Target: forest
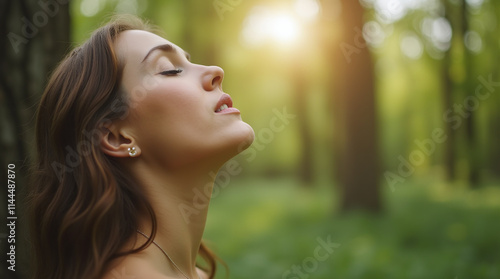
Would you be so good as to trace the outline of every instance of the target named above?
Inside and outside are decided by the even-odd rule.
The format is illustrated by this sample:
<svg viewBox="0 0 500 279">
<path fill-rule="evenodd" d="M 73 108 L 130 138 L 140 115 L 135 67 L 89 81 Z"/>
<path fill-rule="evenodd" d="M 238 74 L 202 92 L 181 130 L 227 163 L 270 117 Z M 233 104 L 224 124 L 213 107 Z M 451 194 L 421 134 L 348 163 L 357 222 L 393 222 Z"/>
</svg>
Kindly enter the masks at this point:
<svg viewBox="0 0 500 279">
<path fill-rule="evenodd" d="M 34 154 L 34 119 L 36 108 L 50 73 L 69 50 L 85 41 L 92 32 L 116 14 L 135 14 L 159 27 L 163 36 L 190 53 L 192 63 L 221 66 L 225 73 L 223 86 L 256 134 L 253 144 L 221 169 L 215 184 L 204 239 L 229 268 L 221 267 L 217 278 L 349 279 L 408 278 L 500 278 L 500 67 L 500 1 L 487 0 L 179 0 L 0 0 L 0 29 L 2 36 L 0 47 L 0 135 L 2 191 L 0 198 L 0 219 L 9 224 L 9 216 L 16 216 L 16 272 L 9 270 L 10 228 L 4 225 L 0 228 L 1 278 L 27 279 L 30 255 L 28 229 L 23 204 Z M 9 170 L 15 170 L 15 202 L 8 189 Z"/>
</svg>

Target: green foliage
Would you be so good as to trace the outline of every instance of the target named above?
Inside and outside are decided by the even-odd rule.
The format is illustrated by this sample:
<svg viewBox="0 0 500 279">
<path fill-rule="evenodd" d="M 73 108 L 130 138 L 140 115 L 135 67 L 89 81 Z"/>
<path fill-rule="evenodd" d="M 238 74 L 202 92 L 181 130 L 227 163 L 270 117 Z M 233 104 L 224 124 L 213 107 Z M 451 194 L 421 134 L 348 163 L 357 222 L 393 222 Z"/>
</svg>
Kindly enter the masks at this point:
<svg viewBox="0 0 500 279">
<path fill-rule="evenodd" d="M 276 180 L 236 180 L 212 201 L 205 237 L 221 258 L 227 262 L 230 268 L 230 278 L 240 279 L 249 278 L 301 278 L 298 274 L 282 277 L 283 273 L 295 265 L 301 266 L 306 258 L 313 257 L 318 237 L 340 244 L 325 261 L 318 261 L 317 269 L 309 273 L 302 269 L 307 278 L 361 278 L 365 279 L 436 278 L 498 278 L 500 274 L 500 240 L 497 235 L 500 229 L 500 188 L 486 185 L 479 191 L 460 190 L 460 185 L 445 185 L 430 181 L 410 182 L 393 192 L 388 190 L 384 194 L 387 211 L 382 215 L 372 215 L 368 213 L 354 213 L 342 217 L 336 213 L 338 193 L 332 192 L 330 185 L 324 185 L 313 191 L 299 187 L 294 180 Z M 217 278 L 224 278 L 223 273 Z"/>
<path fill-rule="evenodd" d="M 333 156 L 332 142 L 343 138 L 343 127 L 335 127 L 332 112 L 335 108 L 331 81 L 336 72 L 341 71 L 330 54 L 339 50 L 340 41 L 325 47 L 338 38 L 338 4 L 323 2 L 322 19 L 308 25 L 302 22 L 300 40 L 288 44 L 271 42 L 255 47 L 242 39 L 244 27 L 255 7 L 265 7 L 279 11 L 293 10 L 293 1 L 276 0 L 272 1 L 213 1 L 175 0 L 157 1 L 77 0 L 71 2 L 73 38 L 78 44 L 113 13 L 135 13 L 149 20 L 164 30 L 167 38 L 190 52 L 194 63 L 220 65 L 225 71 L 224 90 L 232 96 L 245 121 L 252 125 L 257 134 L 268 127 L 274 109 L 288 108 L 289 113 L 297 113 L 299 105 L 307 108 L 307 123 L 312 139 L 311 148 L 306 149 L 300 136 L 303 130 L 299 121 L 292 121 L 284 131 L 275 134 L 272 140 L 246 168 L 251 174 L 278 173 L 295 173 L 304 149 L 312 152 L 315 175 L 318 179 L 329 176 L 336 163 Z M 366 2 L 366 22 L 377 23 L 380 29 L 377 34 L 384 34 L 381 43 L 367 46 L 372 50 L 375 67 L 379 137 L 383 170 L 396 171 L 399 163 L 398 156 L 408 157 L 411 152 L 417 148 L 414 141 L 429 138 L 433 130 L 449 125 L 444 112 L 464 102 L 480 83 L 477 78 L 492 75 L 494 81 L 500 80 L 500 73 L 496 66 L 500 44 L 497 34 L 497 24 L 500 7 L 495 1 L 485 1 L 479 6 L 466 8 L 467 27 L 480 38 L 481 48 L 475 51 L 467 51 L 460 29 L 464 20 L 460 15 L 462 1 L 436 1 L 427 6 L 408 10 L 401 19 L 388 23 L 381 21 L 375 8 Z M 445 164 L 443 157 L 448 146 L 452 144 L 456 158 L 455 167 L 463 179 L 474 166 L 486 178 L 497 176 L 499 149 L 496 144 L 500 136 L 498 126 L 500 115 L 497 111 L 499 95 L 493 94 L 485 101 L 481 101 L 469 124 L 462 124 L 469 120 L 465 117 L 456 132 L 456 141 L 442 144 L 418 166 L 415 175 L 431 173 Z M 446 51 L 436 49 L 428 35 L 423 31 L 426 20 L 443 19 L 445 15 L 450 21 L 453 34 L 450 62 L 446 60 Z M 402 42 L 408 35 L 421 44 L 422 54 L 416 58 L 406 56 Z M 444 101 L 444 75 L 450 73 L 453 89 L 451 104 Z M 306 102 L 297 103 L 298 74 L 306 84 Z M 465 139 L 468 128 L 476 138 L 471 142 Z M 260 29 L 273 29 L 273 23 L 269 23 Z M 440 7 L 437 2 L 447 3 Z M 347 37 L 356 35 L 355 31 Z"/>
</svg>

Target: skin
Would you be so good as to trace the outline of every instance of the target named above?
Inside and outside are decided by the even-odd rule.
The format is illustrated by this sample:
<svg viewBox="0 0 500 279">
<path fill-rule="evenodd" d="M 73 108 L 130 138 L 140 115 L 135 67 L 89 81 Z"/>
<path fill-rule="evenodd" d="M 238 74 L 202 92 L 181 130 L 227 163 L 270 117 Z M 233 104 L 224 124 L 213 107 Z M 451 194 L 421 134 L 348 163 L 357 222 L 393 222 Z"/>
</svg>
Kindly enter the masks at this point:
<svg viewBox="0 0 500 279">
<path fill-rule="evenodd" d="M 223 71 L 220 67 L 198 65 L 190 62 L 182 49 L 165 39 L 149 32 L 137 30 L 129 30 L 120 34 L 115 43 L 115 50 L 120 61 L 124 64 L 121 88 L 130 99 L 130 109 L 126 117 L 107 125 L 101 143 L 101 148 L 107 155 L 119 158 L 122 165 L 144 189 L 157 217 L 158 229 L 155 240 L 189 278 L 208 278 L 194 265 L 204 229 L 210 197 L 197 201 L 196 213 L 190 215 L 187 221 L 179 209 L 187 206 L 194 208 L 193 200 L 196 192 L 210 193 L 214 183 L 212 172 L 216 172 L 225 162 L 248 146 L 253 141 L 254 133 L 251 127 L 242 120 L 239 112 L 219 113 L 214 112 L 223 93 L 222 89 Z M 104 278 L 175 278 L 184 278 L 169 262 L 158 247 L 151 245 L 143 252 L 125 257 L 114 263 Z M 139 234 L 123 249 L 129 249 L 139 246 L 147 240 Z M 138 228 L 149 235 L 151 224 L 145 215 Z M 145 61 L 142 60 L 153 47 L 170 43 L 174 50 L 156 50 L 150 53 Z M 128 149 L 135 146 L 137 153 L 134 157 L 130 157 Z M 181 68 L 181 73 L 160 74 Z"/>
</svg>

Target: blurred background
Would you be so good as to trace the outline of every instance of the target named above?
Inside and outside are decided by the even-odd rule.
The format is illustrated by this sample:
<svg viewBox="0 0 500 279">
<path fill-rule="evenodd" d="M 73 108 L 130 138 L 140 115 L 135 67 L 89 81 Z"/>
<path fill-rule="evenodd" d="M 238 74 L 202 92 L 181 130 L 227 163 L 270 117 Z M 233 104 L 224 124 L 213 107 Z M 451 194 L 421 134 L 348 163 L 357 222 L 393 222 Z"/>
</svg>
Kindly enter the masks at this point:
<svg viewBox="0 0 500 279">
<path fill-rule="evenodd" d="M 222 168 L 216 183 L 205 235 L 208 244 L 229 265 L 229 274 L 222 268 L 218 278 L 341 278 L 500 278 L 500 72 L 498 68 L 500 43 L 500 2 L 492 0 L 236 0 L 195 1 L 191 0 L 66 0 L 16 1 L 2 0 L 0 6 L 2 39 L 0 45 L 0 140 L 2 181 L 6 181 L 8 164 L 16 164 L 17 226 L 16 272 L 8 271 L 4 260 L 0 272 L 1 278 L 25 278 L 29 268 L 26 227 L 21 201 L 26 185 L 27 167 L 32 159 L 34 111 L 50 71 L 71 48 L 87 39 L 89 34 L 116 13 L 136 14 L 161 28 L 167 38 L 189 52 L 194 63 L 220 66 L 225 70 L 224 91 L 231 95 L 244 120 L 254 128 L 256 138 L 253 145 L 235 158 L 238 168 L 237 176 Z M 0 233 L 1 258 L 6 259 L 8 229 L 2 225 Z M 1 208 L 2 220 L 6 220 L 7 188 L 2 186 Z"/>
</svg>

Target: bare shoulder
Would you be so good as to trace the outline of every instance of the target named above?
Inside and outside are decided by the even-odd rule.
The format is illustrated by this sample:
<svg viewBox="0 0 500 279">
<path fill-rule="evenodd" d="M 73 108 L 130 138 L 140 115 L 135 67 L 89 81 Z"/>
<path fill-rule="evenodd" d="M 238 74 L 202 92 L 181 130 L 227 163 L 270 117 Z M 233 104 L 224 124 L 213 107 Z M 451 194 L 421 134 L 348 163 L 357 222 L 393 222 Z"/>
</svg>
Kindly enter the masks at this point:
<svg viewBox="0 0 500 279">
<path fill-rule="evenodd" d="M 178 279 L 178 277 L 167 276 L 159 272 L 151 263 L 144 259 L 139 257 L 136 257 L 132 255 L 121 259 L 112 264 L 112 265 L 109 269 L 101 279 Z M 209 278 L 208 274 L 201 269 L 197 268 L 197 272 L 200 279 L 207 279 Z"/>
<path fill-rule="evenodd" d="M 109 269 L 101 279 L 144 279 L 148 278 L 153 279 L 174 279 L 173 277 L 169 277 L 164 275 L 159 272 L 147 261 L 139 257 L 129 256 L 116 261 Z"/>
<path fill-rule="evenodd" d="M 209 279 L 209 277 L 207 273 L 201 269 L 200 268 L 196 268 L 198 275 L 200 279 Z"/>
</svg>

